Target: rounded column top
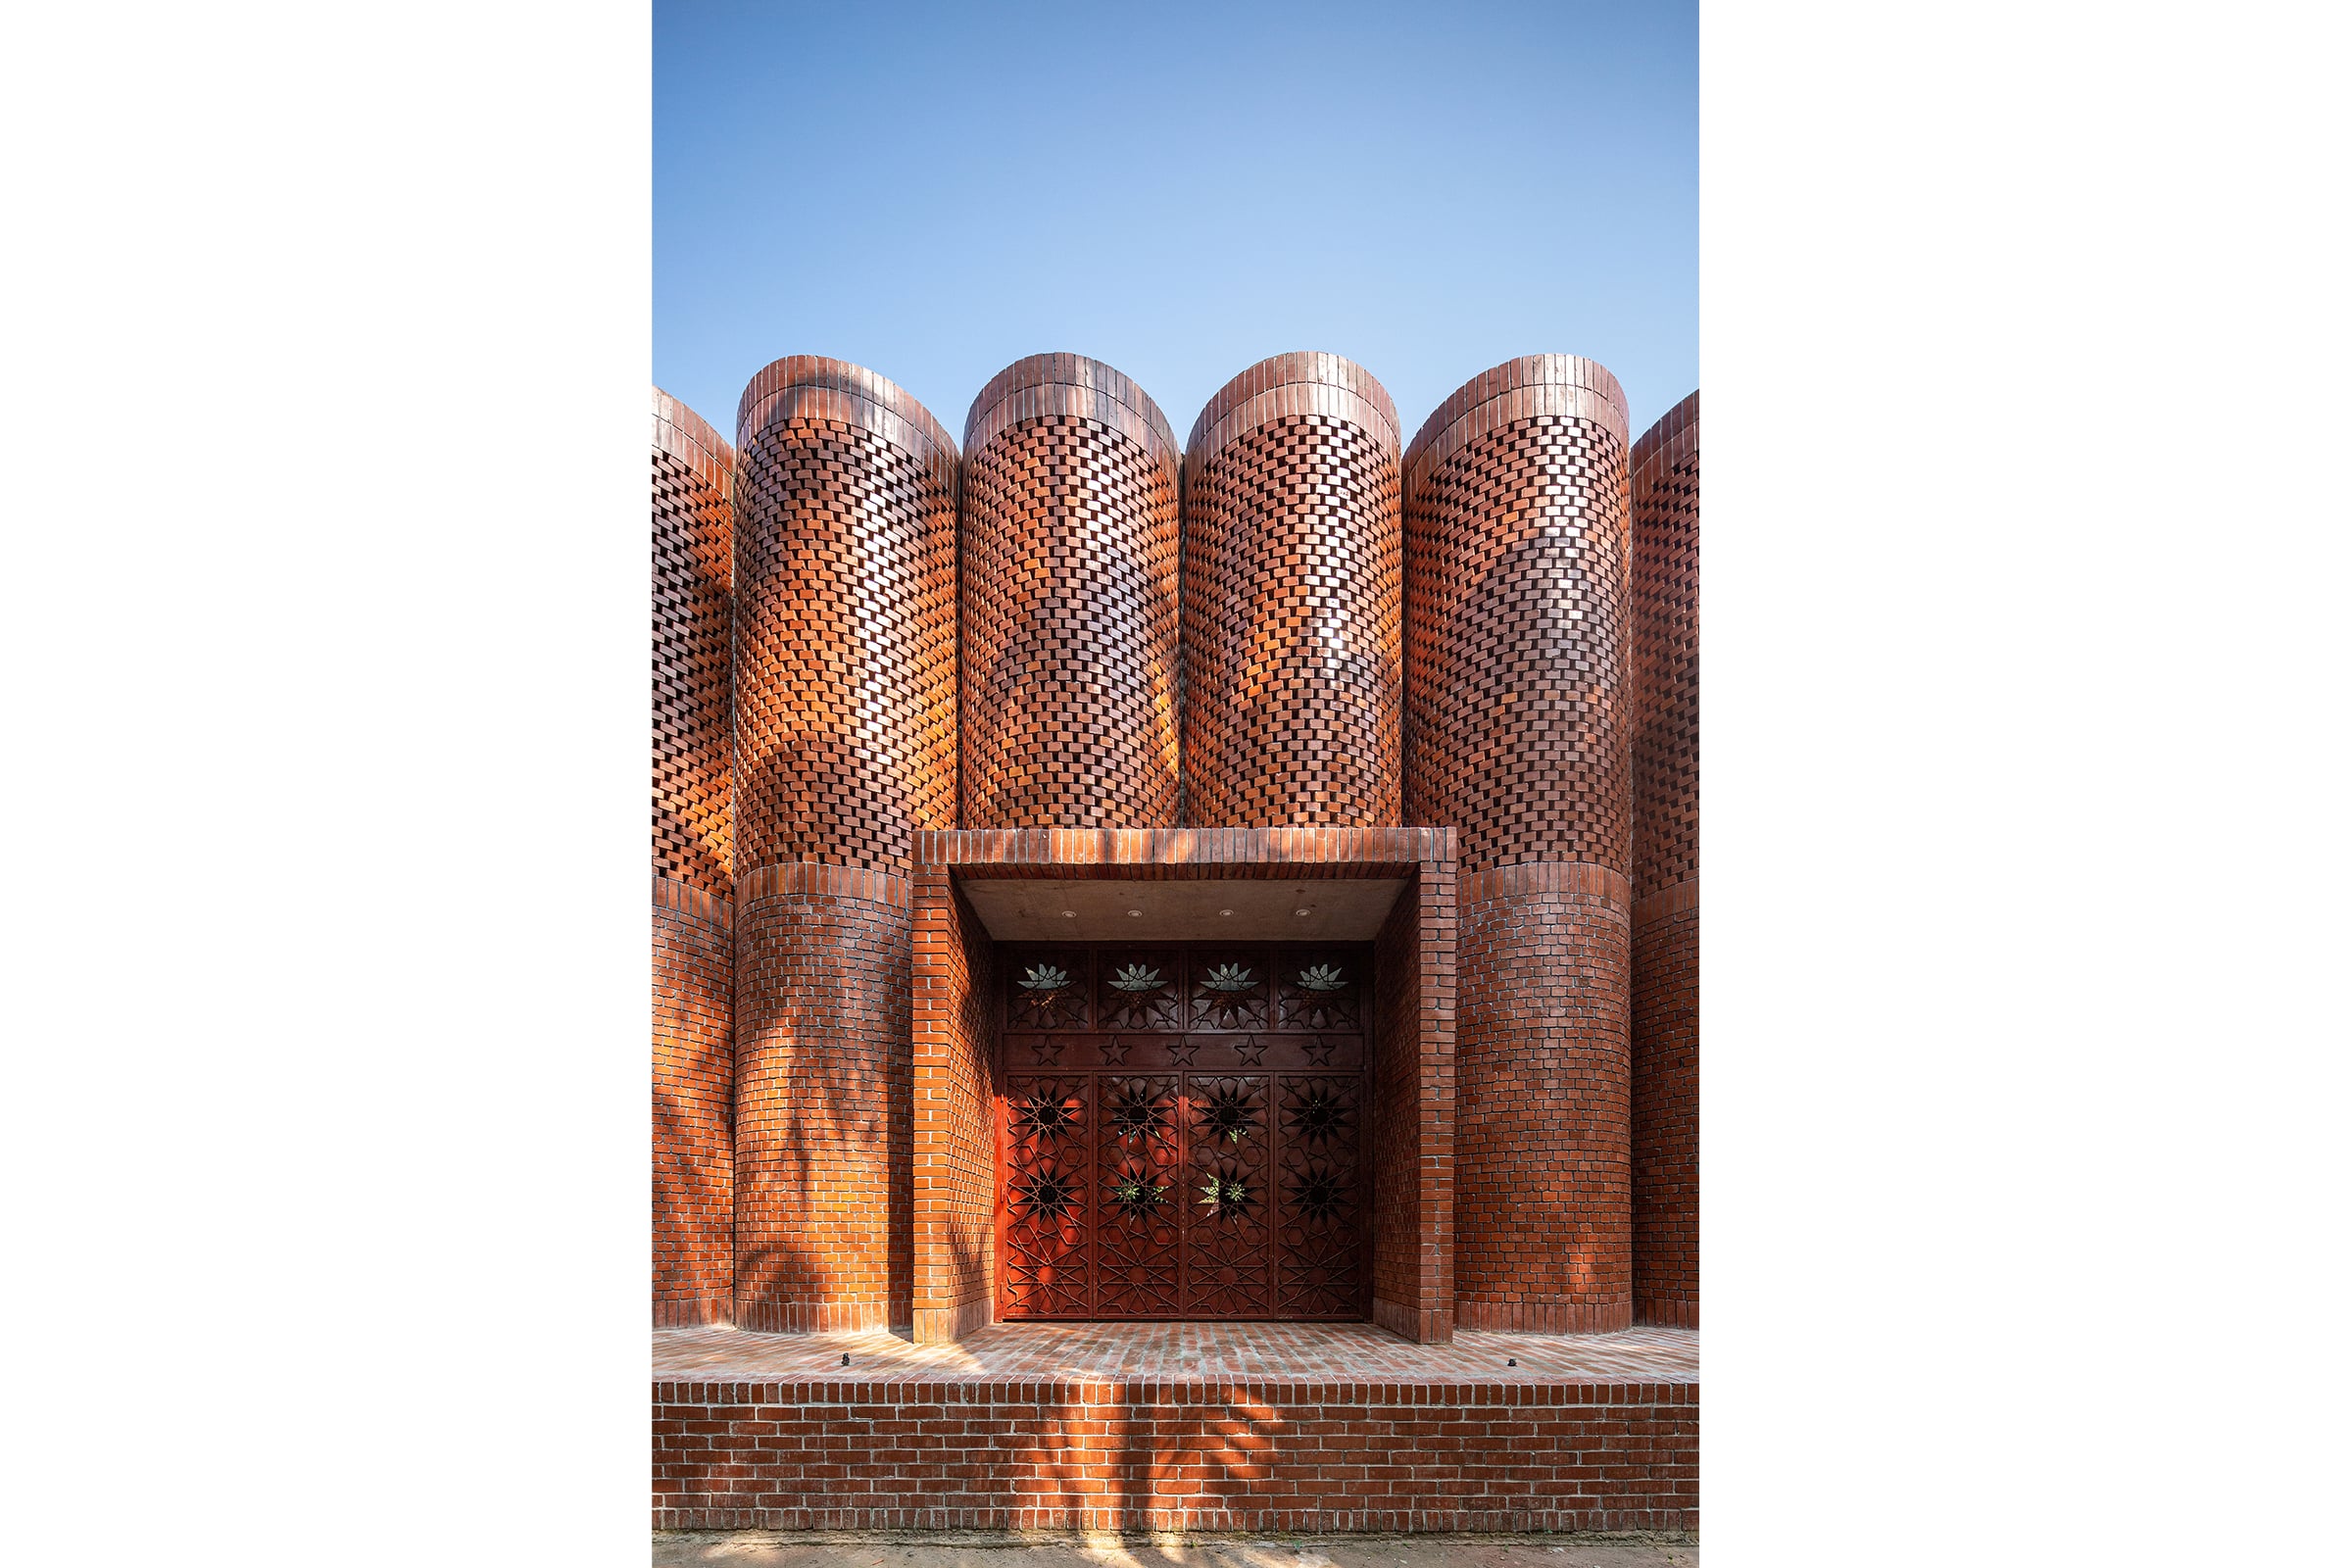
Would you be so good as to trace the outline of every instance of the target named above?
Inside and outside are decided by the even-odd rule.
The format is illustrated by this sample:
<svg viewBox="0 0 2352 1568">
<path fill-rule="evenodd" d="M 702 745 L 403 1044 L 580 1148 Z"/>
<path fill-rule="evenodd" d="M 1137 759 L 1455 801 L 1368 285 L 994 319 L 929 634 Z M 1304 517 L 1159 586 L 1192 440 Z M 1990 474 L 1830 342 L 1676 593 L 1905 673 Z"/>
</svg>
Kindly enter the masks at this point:
<svg viewBox="0 0 2352 1568">
<path fill-rule="evenodd" d="M 731 490 L 735 449 L 703 418 L 683 403 L 655 385 L 652 389 L 652 447 L 681 462 L 723 490 Z"/>
<path fill-rule="evenodd" d="M 1031 355 L 1007 367 L 989 381 L 971 406 L 964 429 L 965 450 L 975 450 L 1004 429 L 1027 419 L 1057 415 L 1074 415 L 1100 421 L 1145 446 L 1175 471 L 1182 456 L 1169 421 L 1155 403 L 1131 378 L 1102 362 L 1072 353 Z"/>
<path fill-rule="evenodd" d="M 1628 441 L 1630 416 L 1623 391 L 1614 375 L 1595 362 L 1575 355 L 1536 355 L 1509 360 L 1470 379 L 1441 404 L 1419 429 L 1405 455 L 1407 495 L 1457 450 L 1475 438 L 1526 418 L 1549 414 L 1590 419 L 1613 433 L 1622 446 Z"/>
<path fill-rule="evenodd" d="M 836 420 L 869 431 L 933 468 L 946 488 L 954 490 L 959 454 L 947 429 L 919 401 L 898 384 L 865 368 L 822 356 L 786 356 L 771 363 L 750 378 L 739 402 L 737 442 L 747 448 L 758 433 L 801 414 Z"/>
<path fill-rule="evenodd" d="M 1296 415 L 1320 414 L 1347 419 L 1368 430 L 1395 455 L 1400 451 L 1401 434 L 1393 400 L 1380 382 L 1358 364 L 1336 354 L 1297 351 L 1264 358 L 1230 380 L 1205 405 L 1193 426 L 1186 454 L 1188 464 L 1204 464 L 1228 443 L 1273 419 Z"/>
<path fill-rule="evenodd" d="M 1698 423 L 1699 392 L 1694 390 L 1658 419 L 1634 445 L 1631 466 L 1637 472 L 1661 457 L 1678 458 L 1686 454 L 1689 442 L 1676 440 L 1695 429 Z"/>
</svg>

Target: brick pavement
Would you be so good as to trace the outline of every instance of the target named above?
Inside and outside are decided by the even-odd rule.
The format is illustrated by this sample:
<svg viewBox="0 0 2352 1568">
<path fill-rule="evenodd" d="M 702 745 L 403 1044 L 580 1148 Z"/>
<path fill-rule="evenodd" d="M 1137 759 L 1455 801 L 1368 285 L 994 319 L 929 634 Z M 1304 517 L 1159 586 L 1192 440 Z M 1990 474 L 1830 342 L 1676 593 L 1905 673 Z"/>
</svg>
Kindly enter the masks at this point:
<svg viewBox="0 0 2352 1568">
<path fill-rule="evenodd" d="M 1415 1345 L 1371 1324 L 1158 1322 L 1152 1323 L 1001 1324 L 975 1331 L 960 1341 L 919 1345 L 880 1332 L 783 1336 L 704 1327 L 654 1332 L 653 1376 L 660 1380 L 773 1381 L 841 1376 L 841 1356 L 851 1355 L 850 1374 L 862 1383 L 1021 1380 L 1199 1380 L 1228 1378 L 1333 1381 L 1493 1382 L 1503 1378 L 1557 1382 L 1695 1382 L 1698 1374 L 1698 1332 L 1652 1325 L 1607 1335 L 1557 1336 L 1463 1331 L 1448 1345 Z"/>
</svg>

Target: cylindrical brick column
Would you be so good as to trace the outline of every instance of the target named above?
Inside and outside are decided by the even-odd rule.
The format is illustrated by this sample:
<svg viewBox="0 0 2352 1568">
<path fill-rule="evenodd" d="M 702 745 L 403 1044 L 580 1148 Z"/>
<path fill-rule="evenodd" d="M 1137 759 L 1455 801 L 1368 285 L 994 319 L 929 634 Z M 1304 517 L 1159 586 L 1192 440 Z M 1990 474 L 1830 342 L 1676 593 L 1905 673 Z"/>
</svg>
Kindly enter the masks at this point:
<svg viewBox="0 0 2352 1568">
<path fill-rule="evenodd" d="M 653 1316 L 656 1327 L 728 1321 L 731 1312 L 733 1174 L 730 1106 L 733 1088 L 729 694 L 733 449 L 699 416 L 656 388 L 652 395 L 652 605 Z"/>
<path fill-rule="evenodd" d="M 781 1333 L 900 1327 L 911 1324 L 912 1243 L 910 987 L 912 832 L 955 826 L 956 447 L 936 420 L 894 382 L 840 361 L 796 356 L 769 365 L 746 388 L 739 411 L 736 549 L 736 892 L 735 1312 L 738 1327 Z"/>
<path fill-rule="evenodd" d="M 1406 453 L 1407 822 L 1457 826 L 1459 853 L 1455 1282 L 1457 1324 L 1466 1329 L 1600 1333 L 1632 1322 L 1629 942 L 1632 802 L 1623 638 L 1628 530 L 1626 403 L 1613 375 L 1583 358 L 1539 355 L 1500 365 L 1457 390 L 1425 423 Z"/>
<path fill-rule="evenodd" d="M 1180 822 L 1178 617 L 1179 451 L 1159 409 L 1130 379 L 1100 362 L 1065 353 L 1026 358 L 998 374 L 975 400 L 966 422 L 959 563 L 962 638 L 961 778 L 963 827 L 1173 827 Z"/>
<path fill-rule="evenodd" d="M 1187 822 L 1207 826 L 1396 826 L 1402 810 L 1402 530 L 1400 440 L 1393 402 L 1369 371 L 1333 354 L 1292 353 L 1262 361 L 1230 381 L 1201 411 L 1187 447 L 1183 506 L 1184 789 Z"/>
<path fill-rule="evenodd" d="M 1699 525 L 1698 392 L 1693 392 L 1636 442 L 1632 462 L 1632 662 L 1637 690 L 1633 747 L 1635 806 L 1633 1064 L 1635 1305 L 1639 1321 L 1698 1327 Z"/>
</svg>

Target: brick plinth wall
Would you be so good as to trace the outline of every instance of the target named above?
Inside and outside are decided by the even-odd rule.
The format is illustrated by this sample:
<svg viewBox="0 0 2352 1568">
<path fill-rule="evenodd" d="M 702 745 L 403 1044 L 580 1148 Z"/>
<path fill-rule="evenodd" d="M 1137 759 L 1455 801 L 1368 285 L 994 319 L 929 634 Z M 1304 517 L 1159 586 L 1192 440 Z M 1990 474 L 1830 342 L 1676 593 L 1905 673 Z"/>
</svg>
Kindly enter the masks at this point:
<svg viewBox="0 0 2352 1568">
<path fill-rule="evenodd" d="M 995 377 L 973 405 L 966 424 L 959 562 L 962 639 L 961 819 L 964 826 L 1175 826 L 1180 813 L 1178 620 L 1179 452 L 1165 416 L 1130 379 L 1098 361 L 1057 353 L 1021 360 Z"/>
<path fill-rule="evenodd" d="M 1458 825 L 1461 886 L 1454 1301 L 1459 1327 L 1545 1332 L 1609 1332 L 1632 1322 L 1630 955 L 1632 798 L 1624 630 L 1628 538 L 1627 425 L 1624 396 L 1608 371 L 1582 358 L 1543 356 L 1512 361 L 1469 381 L 1432 415 L 1406 453 L 1407 820 Z"/>
<path fill-rule="evenodd" d="M 885 1382 L 656 1383 L 653 1387 L 656 1529 L 1028 1529 L 1352 1532 L 1690 1531 L 1697 1528 L 1697 1388 L 1694 1383 L 1034 1382 Z"/>
<path fill-rule="evenodd" d="M 956 446 L 936 420 L 900 387 L 862 368 L 823 358 L 779 359 L 751 379 L 739 407 L 735 630 L 736 949 L 735 1310 L 738 1327 L 781 1333 L 906 1326 L 911 1312 L 911 1067 L 907 1011 L 912 931 L 908 847 L 914 832 L 952 822 L 956 797 Z"/>
<path fill-rule="evenodd" d="M 1695 1328 L 1698 1324 L 1699 638 L 1699 499 L 1698 394 L 1694 391 L 1641 438 L 1633 452 L 1631 639 L 1639 696 L 1632 752 L 1635 777 L 1635 869 L 1633 1051 L 1635 1298 L 1639 1320 Z"/>
<path fill-rule="evenodd" d="M 1358 878 L 1406 880 L 1379 940 L 1372 1094 L 1376 1107 L 1367 1151 L 1374 1204 L 1373 1319 L 1409 1339 L 1440 1343 L 1451 1339 L 1454 980 L 1454 834 L 1447 828 L 1263 828 L 1250 829 L 996 830 L 923 833 L 916 838 L 917 959 L 914 978 L 915 1275 L 913 1328 L 918 1342 L 954 1339 L 987 1323 L 995 1302 L 993 1056 L 984 931 L 956 887 L 957 879 L 1280 880 Z"/>
<path fill-rule="evenodd" d="M 1396 826 L 1402 820 L 1402 540 L 1400 440 L 1393 402 L 1368 371 L 1333 354 L 1294 353 L 1267 359 L 1233 379 L 1210 400 L 1197 420 L 1186 455 L 1183 512 L 1184 789 L 1188 821 L 1206 825 Z"/>
<path fill-rule="evenodd" d="M 691 410 L 655 388 L 652 394 L 652 918 L 653 1322 L 659 1327 L 728 1321 L 732 1293 L 732 1002 L 729 694 L 733 449 Z"/>
</svg>

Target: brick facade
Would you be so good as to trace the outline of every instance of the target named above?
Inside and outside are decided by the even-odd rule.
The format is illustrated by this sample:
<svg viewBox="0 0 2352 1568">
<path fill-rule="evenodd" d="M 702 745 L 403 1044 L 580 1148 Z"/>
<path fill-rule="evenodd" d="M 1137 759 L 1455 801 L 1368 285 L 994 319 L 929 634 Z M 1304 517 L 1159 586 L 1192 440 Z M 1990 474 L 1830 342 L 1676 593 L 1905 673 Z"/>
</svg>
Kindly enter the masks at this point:
<svg viewBox="0 0 2352 1568">
<path fill-rule="evenodd" d="M 1455 391 L 1401 450 L 1396 410 L 1376 379 L 1337 355 L 1286 354 L 1244 370 L 1202 409 L 1186 451 L 1143 390 L 1100 361 L 1042 354 L 1007 367 L 971 405 L 962 450 L 905 390 L 863 368 L 811 356 L 776 360 L 745 388 L 733 446 L 657 390 L 653 460 L 653 1303 L 662 1334 L 878 1335 L 861 1353 L 944 1354 L 1049 1326 L 996 1323 L 1004 1306 L 1003 1110 L 1013 1076 L 1046 1072 L 1045 1047 L 1004 1023 L 1020 954 L 992 938 L 966 883 L 1374 881 L 1346 959 L 1363 989 L 1345 1049 L 1359 1062 L 1361 1270 L 1320 1306 L 1357 1373 L 1385 1364 L 1373 1342 L 1435 1354 L 1462 1340 L 1539 1363 L 1520 1335 L 1686 1336 L 1691 1363 L 1672 1376 L 1586 1367 L 1505 1382 L 1482 1361 L 1328 1380 L 1288 1364 L 1200 1375 L 771 1378 L 657 1381 L 657 1522 L 673 1527 L 1059 1526 L 1273 1530 L 1690 1529 L 1695 1523 L 1697 1246 L 1697 395 L 1629 448 L 1624 397 L 1605 368 L 1563 355 L 1508 361 Z M 1051 942 L 1075 952 L 1210 939 L 1054 921 Z M 1096 975 L 1068 1061 L 1110 1074 L 1108 1003 Z M 1269 1000 L 1289 986 L 1305 939 L 1267 932 Z"/>
<path fill-rule="evenodd" d="M 1636 677 L 1634 993 L 1632 1008 L 1635 1287 L 1637 1315 L 1642 1321 L 1698 1326 L 1698 1091 L 1699 756 L 1698 617 L 1699 499 L 1698 394 L 1694 392 L 1643 435 L 1634 448 L 1631 639 Z"/>
<path fill-rule="evenodd" d="M 1162 827 L 1179 822 L 1179 452 L 1164 416 L 1133 382 L 1105 365 L 1074 355 L 1040 355 L 1018 362 L 991 380 L 967 418 L 959 580 L 963 666 L 961 744 L 962 826 Z"/>
<path fill-rule="evenodd" d="M 728 1321 L 732 1297 L 732 1045 L 730 666 L 733 449 L 691 411 L 657 389 L 652 392 L 652 960 L 653 1313 L 656 1326 Z"/>
<path fill-rule="evenodd" d="M 1399 437 L 1393 402 L 1362 368 L 1329 354 L 1287 354 L 1260 363 L 1232 380 L 1201 411 L 1187 453 L 1184 485 L 1183 649 L 1185 671 L 1183 777 L 1188 820 L 1197 824 L 1393 826 L 1402 822 L 1402 538 Z"/>
<path fill-rule="evenodd" d="M 1543 355 L 1505 363 L 1458 389 L 1423 425 L 1406 454 L 1407 820 L 1456 824 L 1462 872 L 1455 1314 L 1461 1327 L 1586 1332 L 1625 1328 L 1632 1312 L 1629 1006 L 1632 801 L 1622 633 L 1628 549 L 1625 400 L 1612 375 L 1588 360 Z"/>
</svg>

